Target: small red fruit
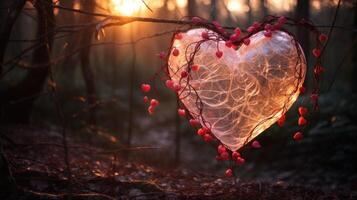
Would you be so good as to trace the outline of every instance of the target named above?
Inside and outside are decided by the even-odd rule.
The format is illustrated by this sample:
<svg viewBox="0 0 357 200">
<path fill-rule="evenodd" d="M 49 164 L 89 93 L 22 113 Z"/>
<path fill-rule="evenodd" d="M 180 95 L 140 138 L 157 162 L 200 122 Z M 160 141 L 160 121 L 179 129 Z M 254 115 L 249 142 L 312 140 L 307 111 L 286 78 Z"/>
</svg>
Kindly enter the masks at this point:
<svg viewBox="0 0 357 200">
<path fill-rule="evenodd" d="M 185 109 L 179 108 L 178 111 L 178 115 L 182 117 L 184 117 L 186 114 Z"/>
<path fill-rule="evenodd" d="M 197 134 L 201 136 L 205 135 L 206 134 L 206 130 L 203 128 L 201 128 L 197 130 Z"/>
<path fill-rule="evenodd" d="M 311 94 L 310 99 L 311 97 L 311 100 L 316 102 L 318 100 L 319 96 L 319 95 L 315 93 L 316 94 Z"/>
<path fill-rule="evenodd" d="M 233 176 L 233 172 L 232 169 L 227 169 L 225 172 L 225 176 L 228 177 L 232 177 Z"/>
<path fill-rule="evenodd" d="M 281 26 L 282 25 L 286 22 L 286 18 L 284 16 L 280 16 L 282 17 L 279 17 L 278 22 Z"/>
<path fill-rule="evenodd" d="M 232 153 L 232 158 L 233 160 L 237 160 L 239 156 L 240 157 L 241 157 L 240 153 L 235 151 L 235 152 Z"/>
<path fill-rule="evenodd" d="M 182 89 L 181 85 L 177 84 L 174 84 L 174 88 L 173 89 L 177 92 L 178 92 Z"/>
<path fill-rule="evenodd" d="M 210 39 L 209 38 L 208 32 L 206 31 L 205 31 L 201 33 L 202 38 L 206 40 Z"/>
<path fill-rule="evenodd" d="M 149 101 L 149 98 L 146 96 L 143 97 L 143 102 L 146 103 Z"/>
<path fill-rule="evenodd" d="M 233 44 L 231 44 L 233 43 L 229 40 L 225 42 L 225 45 L 229 48 L 231 48 Z"/>
<path fill-rule="evenodd" d="M 182 33 L 178 33 L 176 34 L 175 35 L 175 39 L 177 40 L 181 40 L 183 37 Z"/>
<path fill-rule="evenodd" d="M 305 87 L 301 86 L 299 89 L 299 91 L 301 94 L 305 93 L 306 89 Z"/>
<path fill-rule="evenodd" d="M 286 116 L 284 113 L 279 119 L 277 122 L 278 126 L 282 127 L 284 124 L 286 120 Z"/>
<path fill-rule="evenodd" d="M 155 114 L 154 113 L 154 107 L 153 106 L 149 106 L 148 109 L 148 113 L 151 115 Z"/>
<path fill-rule="evenodd" d="M 256 140 L 252 142 L 252 147 L 256 149 L 261 148 L 261 144 L 257 141 Z"/>
<path fill-rule="evenodd" d="M 221 154 L 224 152 L 226 152 L 226 147 L 225 146 L 221 144 L 221 146 L 220 144 L 217 148 L 218 153 Z"/>
<path fill-rule="evenodd" d="M 243 165 L 245 163 L 245 159 L 241 157 L 237 157 L 236 162 L 237 165 Z"/>
<path fill-rule="evenodd" d="M 192 65 L 191 68 L 192 71 L 198 71 L 200 67 L 198 66 L 200 65 Z"/>
<path fill-rule="evenodd" d="M 251 33 L 255 31 L 255 27 L 254 26 L 250 26 L 249 28 L 248 26 L 247 32 Z"/>
<path fill-rule="evenodd" d="M 239 35 L 235 33 L 236 34 L 232 34 L 230 37 L 230 41 L 234 42 L 238 40 L 239 39 Z"/>
<path fill-rule="evenodd" d="M 241 30 L 238 26 L 234 31 L 237 36 L 239 37 L 241 33 Z"/>
<path fill-rule="evenodd" d="M 229 156 L 228 152 L 224 151 L 226 152 L 222 152 L 220 155 L 220 157 L 223 159 L 221 160 L 227 161 L 225 160 L 229 160 Z"/>
<path fill-rule="evenodd" d="M 192 17 L 191 22 L 192 20 L 193 24 L 197 24 L 202 23 L 202 19 L 198 17 Z"/>
<path fill-rule="evenodd" d="M 307 124 L 307 120 L 303 117 L 301 115 L 298 120 L 298 124 L 299 126 L 303 126 Z"/>
<path fill-rule="evenodd" d="M 293 137 L 293 138 L 295 141 L 299 141 L 303 139 L 303 133 L 301 132 L 296 132 Z"/>
<path fill-rule="evenodd" d="M 247 47 L 250 43 L 250 40 L 251 39 L 247 38 L 243 40 L 243 42 Z"/>
<path fill-rule="evenodd" d="M 270 30 L 266 30 L 265 32 L 264 30 L 264 36 L 266 37 L 270 37 L 268 38 L 272 37 L 272 32 Z"/>
<path fill-rule="evenodd" d="M 319 35 L 319 41 L 321 42 L 325 42 L 328 38 L 328 36 L 327 35 L 322 33 L 322 34 Z"/>
<path fill-rule="evenodd" d="M 171 80 L 166 80 L 165 84 L 167 88 L 172 89 L 173 91 L 174 87 L 174 82 Z"/>
<path fill-rule="evenodd" d="M 166 53 L 164 52 L 160 52 L 158 55 L 159 58 L 163 60 L 166 58 Z"/>
<path fill-rule="evenodd" d="M 172 52 L 173 56 L 178 56 L 179 55 L 179 51 L 176 47 L 175 50 L 174 48 Z"/>
<path fill-rule="evenodd" d="M 151 106 L 154 107 L 158 106 L 159 105 L 159 101 L 155 99 L 152 99 L 150 103 Z"/>
<path fill-rule="evenodd" d="M 217 51 L 216 54 L 217 58 L 221 58 L 223 56 L 223 52 L 221 51 Z"/>
<path fill-rule="evenodd" d="M 151 87 L 149 84 L 142 84 L 141 86 L 141 90 L 146 93 L 150 91 Z"/>
<path fill-rule="evenodd" d="M 189 122 L 191 126 L 196 127 L 200 125 L 200 124 L 199 120 L 195 119 L 190 119 Z"/>
<path fill-rule="evenodd" d="M 182 71 L 181 73 L 181 77 L 184 78 L 188 76 L 188 72 L 186 71 Z"/>
<path fill-rule="evenodd" d="M 209 142 L 213 140 L 213 138 L 211 134 L 207 134 L 207 132 L 203 137 L 203 138 L 205 142 Z"/>
<path fill-rule="evenodd" d="M 298 111 L 301 116 L 305 116 L 308 111 L 309 110 L 305 107 L 301 106 L 298 108 Z"/>
<path fill-rule="evenodd" d="M 319 58 L 321 55 L 321 50 L 317 48 L 314 48 L 312 52 L 314 56 L 314 57 Z"/>
<path fill-rule="evenodd" d="M 267 31 L 271 31 L 272 29 L 272 25 L 270 24 L 266 24 L 264 27 L 265 30 Z"/>
</svg>

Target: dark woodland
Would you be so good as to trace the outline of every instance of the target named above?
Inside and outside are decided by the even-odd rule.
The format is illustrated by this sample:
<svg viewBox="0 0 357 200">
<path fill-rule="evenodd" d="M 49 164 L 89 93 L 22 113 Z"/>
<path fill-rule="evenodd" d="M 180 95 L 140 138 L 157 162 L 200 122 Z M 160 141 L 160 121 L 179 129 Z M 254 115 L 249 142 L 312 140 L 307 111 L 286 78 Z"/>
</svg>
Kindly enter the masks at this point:
<svg viewBox="0 0 357 200">
<path fill-rule="evenodd" d="M 86 199 L 90 200 L 141 199 L 227 199 L 254 200 L 357 199 L 357 0 L 0 0 L 0 200 L 29 200 Z M 216 138 L 213 131 L 199 135 L 205 129 L 195 127 L 192 116 L 180 100 L 178 90 L 170 91 L 165 73 L 171 56 L 175 56 L 173 41 L 181 39 L 180 33 L 195 28 L 205 28 L 216 33 L 237 48 L 250 44 L 245 39 L 262 30 L 266 37 L 271 37 L 270 25 L 285 23 L 281 29 L 292 35 L 301 46 L 307 62 L 306 76 L 298 98 L 279 120 L 236 151 L 232 151 Z M 231 34 L 237 34 L 237 26 L 241 39 L 234 41 Z M 249 31 L 256 23 L 255 32 Z M 222 157 L 227 152 L 228 159 Z"/>
</svg>

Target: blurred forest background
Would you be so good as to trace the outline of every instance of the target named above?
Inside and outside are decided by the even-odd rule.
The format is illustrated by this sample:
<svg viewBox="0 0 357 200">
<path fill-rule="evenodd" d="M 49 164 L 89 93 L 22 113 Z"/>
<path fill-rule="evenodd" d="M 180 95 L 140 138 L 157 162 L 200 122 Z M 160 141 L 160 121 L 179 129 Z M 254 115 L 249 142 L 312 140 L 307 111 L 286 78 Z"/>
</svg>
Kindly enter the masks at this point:
<svg viewBox="0 0 357 200">
<path fill-rule="evenodd" d="M 70 26 L 98 22 L 99 18 L 58 8 L 54 8 L 52 17 L 46 13 L 38 13 L 30 2 L 27 2 L 14 23 L 6 48 L 0 49 L 0 53 L 5 52 L 2 59 L 0 91 L 1 105 L 1 131 L 10 136 L 22 137 L 15 132 L 47 132 L 60 135 L 63 122 L 67 128 L 67 136 L 93 143 L 103 144 L 107 147 L 129 146 L 136 147 L 158 147 L 153 150 L 134 151 L 126 154 L 128 159 L 166 168 L 179 166 L 193 170 L 206 170 L 213 174 L 221 174 L 225 166 L 215 160 L 216 150 L 203 142 L 189 125 L 187 120 L 177 116 L 177 108 L 175 95 L 164 87 L 164 83 L 157 80 L 156 85 L 159 94 L 160 106 L 155 116 L 149 116 L 140 87 L 141 83 L 149 82 L 152 76 L 164 63 L 156 56 L 159 52 L 168 50 L 172 34 L 159 34 L 176 30 L 179 25 L 169 24 L 135 22 L 120 26 L 111 26 L 96 35 L 93 27 L 71 32 Z M 263 146 L 260 150 L 242 149 L 248 163 L 237 171 L 240 180 L 252 180 L 283 181 L 329 188 L 345 187 L 349 190 L 357 191 L 357 123 L 357 78 L 356 57 L 357 6 L 355 0 L 342 0 L 335 27 L 323 57 L 324 72 L 321 88 L 320 109 L 310 116 L 310 122 L 303 141 L 297 143 L 291 139 L 297 128 L 297 105 L 287 113 L 287 122 L 282 128 L 274 125 L 257 138 Z M 216 20 L 223 25 L 245 28 L 268 15 L 282 15 L 297 19 L 304 18 L 312 21 L 327 35 L 339 0 L 146 0 L 147 6 L 140 0 L 59 0 L 53 1 L 54 5 L 94 12 L 118 15 L 171 19 L 189 19 L 188 16 L 198 16 L 211 20 Z M 291 31 L 296 34 L 305 51 L 309 65 L 314 60 L 310 53 L 315 41 L 305 30 L 292 28 Z M 1 10 L 0 21 L 2 29 L 9 23 L 5 10 L 13 1 L 1 0 L 0 5 Z M 299 98 L 297 104 L 306 106 L 312 109 L 308 93 Z M 41 31 L 41 26 L 48 26 L 56 31 L 53 37 L 45 37 Z M 46 59 L 52 60 L 51 73 L 45 67 L 34 69 L 30 65 L 46 63 Z M 50 54 L 37 42 L 51 40 L 52 48 Z M 64 121 L 59 120 L 57 106 L 62 107 Z M 48 23 L 43 24 L 40 17 L 51 17 Z M 307 90 L 311 84 L 311 78 L 307 78 Z M 57 91 L 54 99 L 51 88 Z M 3 37 L 0 44 L 6 44 Z"/>
</svg>

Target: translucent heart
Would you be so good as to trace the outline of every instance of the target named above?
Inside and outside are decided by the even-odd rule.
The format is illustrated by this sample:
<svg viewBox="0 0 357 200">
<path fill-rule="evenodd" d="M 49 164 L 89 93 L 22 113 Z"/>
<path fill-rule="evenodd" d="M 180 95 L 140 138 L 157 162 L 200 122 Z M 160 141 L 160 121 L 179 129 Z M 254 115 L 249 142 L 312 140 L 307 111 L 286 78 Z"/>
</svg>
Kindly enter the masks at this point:
<svg viewBox="0 0 357 200">
<path fill-rule="evenodd" d="M 270 39 L 265 37 L 262 31 L 250 36 L 250 46 L 242 45 L 237 51 L 226 46 L 224 41 L 220 40 L 217 33 L 203 29 L 192 29 L 182 35 L 182 39 L 173 41 L 172 49 L 179 49 L 179 56 L 170 55 L 168 63 L 168 69 L 171 79 L 182 88 L 179 92 L 179 98 L 194 118 L 198 118 L 203 126 L 210 128 L 212 133 L 225 145 L 233 151 L 239 149 L 277 121 L 292 105 L 296 100 L 299 94 L 298 88 L 302 85 L 306 72 L 306 60 L 299 44 L 287 33 L 280 31 L 275 31 Z M 204 41 L 201 35 L 203 31 L 208 31 L 212 40 Z M 187 70 L 190 65 L 199 65 L 199 71 Z M 182 70 L 190 71 L 188 78 L 181 78 Z M 217 50 L 222 51 L 223 55 L 220 59 L 216 55 Z"/>
</svg>

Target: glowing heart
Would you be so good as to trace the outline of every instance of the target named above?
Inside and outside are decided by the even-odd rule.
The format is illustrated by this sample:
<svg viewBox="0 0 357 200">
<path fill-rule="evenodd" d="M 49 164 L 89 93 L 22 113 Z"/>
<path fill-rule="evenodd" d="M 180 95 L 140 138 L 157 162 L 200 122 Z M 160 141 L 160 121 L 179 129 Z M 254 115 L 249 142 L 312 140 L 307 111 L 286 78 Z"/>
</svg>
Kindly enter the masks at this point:
<svg viewBox="0 0 357 200">
<path fill-rule="evenodd" d="M 201 125 L 210 128 L 213 134 L 225 145 L 232 150 L 236 150 L 243 146 L 277 121 L 292 105 L 296 100 L 299 94 L 298 88 L 302 85 L 306 72 L 306 60 L 299 44 L 287 33 L 276 30 L 270 38 L 264 36 L 263 32 L 259 32 L 250 37 L 249 47 L 243 44 L 237 51 L 226 46 L 223 40 L 218 41 L 218 33 L 204 29 L 193 29 L 182 34 L 182 38 L 173 42 L 172 50 L 175 54 L 171 53 L 168 63 L 169 75 L 176 85 L 182 85 L 178 96 L 193 117 L 200 119 Z M 207 30 L 211 39 L 204 41 L 201 34 Z M 188 66 L 199 65 L 198 71 L 188 70 Z M 185 70 L 190 72 L 188 77 L 182 79 L 181 74 Z M 218 50 L 224 53 L 219 59 L 216 54 Z"/>
</svg>

